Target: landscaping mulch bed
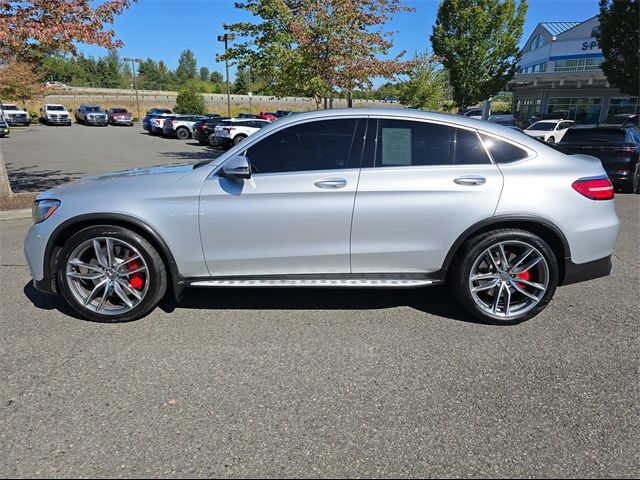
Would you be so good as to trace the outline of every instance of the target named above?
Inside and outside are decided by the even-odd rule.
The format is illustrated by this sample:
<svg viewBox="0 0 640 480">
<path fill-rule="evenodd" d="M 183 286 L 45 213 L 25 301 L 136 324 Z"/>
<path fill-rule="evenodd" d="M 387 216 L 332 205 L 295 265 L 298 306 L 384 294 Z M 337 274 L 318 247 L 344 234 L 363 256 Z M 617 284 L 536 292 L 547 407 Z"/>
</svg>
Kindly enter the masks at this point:
<svg viewBox="0 0 640 480">
<path fill-rule="evenodd" d="M 0 196 L 0 211 L 10 210 L 31 208 L 33 202 L 35 198 L 38 194 L 38 192 L 29 192 L 25 193 L 12 194 L 7 196 Z"/>
</svg>

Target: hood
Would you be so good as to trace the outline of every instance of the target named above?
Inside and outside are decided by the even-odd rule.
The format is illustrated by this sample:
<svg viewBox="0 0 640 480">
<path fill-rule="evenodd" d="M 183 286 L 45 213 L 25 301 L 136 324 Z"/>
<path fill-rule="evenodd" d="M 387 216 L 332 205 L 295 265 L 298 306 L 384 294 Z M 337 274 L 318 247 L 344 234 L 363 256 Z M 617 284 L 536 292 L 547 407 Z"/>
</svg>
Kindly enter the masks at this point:
<svg viewBox="0 0 640 480">
<path fill-rule="evenodd" d="M 51 198 L 72 193 L 103 192 L 117 190 L 125 194 L 138 192 L 145 188 L 154 188 L 176 182 L 193 170 L 193 163 L 182 163 L 121 171 L 86 177 L 61 185 L 40 194 L 36 199 Z"/>
</svg>

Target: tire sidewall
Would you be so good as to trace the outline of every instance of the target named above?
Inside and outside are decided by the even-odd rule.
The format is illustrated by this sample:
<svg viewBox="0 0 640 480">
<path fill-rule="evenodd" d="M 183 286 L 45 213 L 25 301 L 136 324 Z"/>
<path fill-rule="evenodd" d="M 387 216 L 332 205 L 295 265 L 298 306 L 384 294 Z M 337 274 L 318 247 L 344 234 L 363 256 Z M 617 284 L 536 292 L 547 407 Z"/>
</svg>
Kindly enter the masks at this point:
<svg viewBox="0 0 640 480">
<path fill-rule="evenodd" d="M 176 131 L 176 134 L 179 139 L 184 140 L 188 139 L 189 137 L 189 130 L 183 127 L 179 127 Z"/>
<path fill-rule="evenodd" d="M 233 145 L 237 145 L 239 143 L 244 139 L 248 137 L 247 136 L 243 134 L 240 134 L 235 137 L 234 137 L 233 141 Z"/>
<path fill-rule="evenodd" d="M 526 231 L 509 229 L 496 231 L 482 237 L 476 242 L 472 241 L 460 260 L 455 273 L 454 290 L 458 299 L 464 308 L 475 317 L 487 323 L 498 325 L 514 325 L 525 321 L 535 316 L 543 310 L 553 297 L 559 281 L 559 269 L 557 260 L 552 250 L 547 243 L 535 234 Z M 549 271 L 549 278 L 547 290 L 538 304 L 526 313 L 509 319 L 491 315 L 481 310 L 474 300 L 469 287 L 469 279 L 473 265 L 479 255 L 491 246 L 504 241 L 518 241 L 526 243 L 536 248 L 542 255 L 547 263 Z"/>
<path fill-rule="evenodd" d="M 159 256 L 153 247 L 142 237 L 136 233 L 122 227 L 105 225 L 90 227 L 80 231 L 67 240 L 61 250 L 57 265 L 57 285 L 67 303 L 82 316 L 93 321 L 109 323 L 125 322 L 135 320 L 149 313 L 157 304 L 164 295 L 166 288 L 166 272 L 162 261 L 158 262 Z M 86 241 L 98 237 L 110 237 L 122 240 L 132 245 L 139 251 L 147 265 L 148 270 L 147 281 L 151 282 L 143 301 L 133 309 L 120 315 L 104 315 L 84 308 L 73 295 L 70 289 L 66 275 L 66 268 L 70 255 L 77 246 Z"/>
</svg>

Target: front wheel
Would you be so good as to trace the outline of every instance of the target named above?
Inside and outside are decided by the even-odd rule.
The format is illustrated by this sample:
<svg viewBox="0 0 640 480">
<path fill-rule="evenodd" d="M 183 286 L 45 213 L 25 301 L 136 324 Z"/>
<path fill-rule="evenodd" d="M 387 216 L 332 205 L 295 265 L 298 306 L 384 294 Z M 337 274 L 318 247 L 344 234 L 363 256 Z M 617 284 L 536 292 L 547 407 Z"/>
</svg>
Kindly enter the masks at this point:
<svg viewBox="0 0 640 480">
<path fill-rule="evenodd" d="M 167 279 L 165 266 L 158 253 L 151 244 L 138 234 L 122 227 L 103 225 L 86 228 L 73 235 L 63 246 L 58 263 L 57 280 L 61 292 L 67 303 L 84 317 L 94 321 L 105 322 L 124 322 L 137 319 L 149 313 L 163 297 L 166 290 Z"/>
<path fill-rule="evenodd" d="M 552 137 L 548 137 L 550 138 L 546 141 L 551 144 L 555 143 L 555 139 L 552 135 Z"/>
<path fill-rule="evenodd" d="M 512 325 L 520 323 L 533 317 L 542 311 L 553 297 L 559 280 L 559 270 L 555 255 L 546 242 L 539 237 L 527 231 L 512 229 L 505 229 L 485 233 L 474 238 L 467 243 L 454 261 L 449 279 L 455 296 L 464 308 L 475 317 L 487 323 L 503 325 Z"/>
</svg>

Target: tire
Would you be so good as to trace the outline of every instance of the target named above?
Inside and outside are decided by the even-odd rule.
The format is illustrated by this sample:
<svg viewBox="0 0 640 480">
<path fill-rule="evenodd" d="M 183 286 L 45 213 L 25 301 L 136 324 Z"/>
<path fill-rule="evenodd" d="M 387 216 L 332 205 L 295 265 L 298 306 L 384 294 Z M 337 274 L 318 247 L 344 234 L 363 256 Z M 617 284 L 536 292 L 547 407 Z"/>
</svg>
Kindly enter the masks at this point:
<svg viewBox="0 0 640 480">
<path fill-rule="evenodd" d="M 108 323 L 126 322 L 138 319 L 152 311 L 165 294 L 167 285 L 167 277 L 165 265 L 158 253 L 151 244 L 138 234 L 123 227 L 106 225 L 87 227 L 74 235 L 64 244 L 61 250 L 56 274 L 58 288 L 67 303 L 83 317 L 93 321 Z M 95 246 L 97 240 L 102 257 L 100 261 Z M 112 255 L 106 254 L 110 242 Z M 124 295 L 130 304 L 126 304 L 120 295 Z M 113 266 L 108 269 L 103 268 L 106 263 Z"/>
<path fill-rule="evenodd" d="M 233 144 L 234 146 L 241 142 L 243 139 L 247 138 L 247 135 L 241 134 L 240 134 L 233 138 Z"/>
<path fill-rule="evenodd" d="M 547 140 L 547 144 L 548 143 L 554 144 L 555 142 L 555 138 L 552 136 Z"/>
<path fill-rule="evenodd" d="M 217 145 L 215 141 L 215 137 L 214 133 L 210 133 L 207 139 L 209 146 L 214 147 L 218 146 Z"/>
<path fill-rule="evenodd" d="M 501 229 L 479 235 L 466 242 L 456 256 L 450 270 L 448 280 L 454 296 L 465 310 L 483 322 L 496 325 L 515 325 L 534 317 L 544 309 L 554 295 L 559 279 L 559 271 L 557 259 L 549 246 L 544 240 L 528 231 L 513 229 Z M 507 269 L 501 266 L 505 264 L 500 259 L 500 249 L 501 245 L 507 258 Z M 519 271 L 533 261 L 537 262 L 525 271 Z M 533 249 L 528 255 L 524 255 L 529 249 Z M 480 278 L 472 281 L 472 275 Z M 491 262 L 489 255 L 494 256 Z"/>
<path fill-rule="evenodd" d="M 179 127 L 176 131 L 176 135 L 178 139 L 182 140 L 186 140 L 189 139 L 190 135 L 188 128 L 183 127 Z"/>
<path fill-rule="evenodd" d="M 633 193 L 638 194 L 640 194 L 640 160 L 636 163 L 636 167 L 634 177 L 634 182 Z"/>
</svg>

